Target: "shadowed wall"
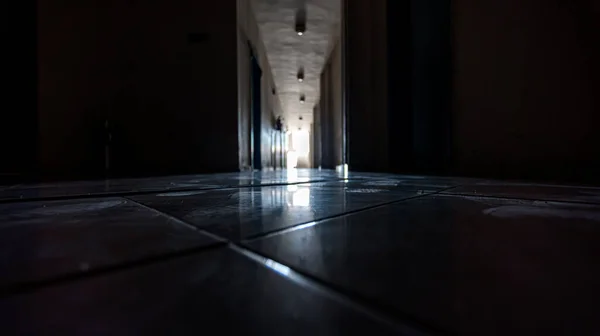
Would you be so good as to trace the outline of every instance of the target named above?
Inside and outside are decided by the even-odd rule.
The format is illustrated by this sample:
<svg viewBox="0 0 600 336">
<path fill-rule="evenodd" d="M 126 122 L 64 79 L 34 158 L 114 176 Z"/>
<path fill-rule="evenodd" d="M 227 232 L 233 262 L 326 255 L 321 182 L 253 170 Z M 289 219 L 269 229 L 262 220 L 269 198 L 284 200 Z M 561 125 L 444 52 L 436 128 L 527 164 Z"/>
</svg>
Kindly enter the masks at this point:
<svg viewBox="0 0 600 336">
<path fill-rule="evenodd" d="M 246 169 L 252 166 L 249 143 L 251 127 L 249 123 L 251 122 L 250 57 L 250 51 L 248 45 L 249 40 L 262 71 L 261 84 L 261 136 L 260 147 L 262 168 L 272 168 L 277 165 L 275 161 L 275 155 L 280 154 L 273 151 L 275 139 L 281 139 L 282 133 L 274 130 L 275 119 L 283 114 L 279 98 L 276 93 L 276 89 L 271 68 L 255 17 L 251 0 L 238 0 L 238 22 L 240 30 L 238 36 L 238 70 L 239 92 L 240 136 L 240 168 Z M 283 151 L 282 146 L 275 146 L 279 151 Z"/>
<path fill-rule="evenodd" d="M 598 131 L 600 108 L 600 77 L 598 61 L 600 57 L 600 14 L 593 1 L 583 0 L 570 1 L 498 0 L 486 1 L 458 0 L 454 2 L 454 135 L 455 169 L 458 174 L 496 177 L 600 182 L 597 174 L 600 169 L 600 135 Z"/>
<path fill-rule="evenodd" d="M 212 4 L 209 12 L 203 3 L 191 1 L 125 2 L 66 1 L 60 2 L 41 0 L 38 4 L 38 54 L 39 76 L 38 101 L 40 168 L 44 175 L 59 178 L 95 177 L 103 175 L 105 134 L 104 123 L 108 118 L 112 130 L 111 155 L 111 174 L 128 176 L 231 171 L 238 170 L 236 0 L 227 0 Z"/>
</svg>

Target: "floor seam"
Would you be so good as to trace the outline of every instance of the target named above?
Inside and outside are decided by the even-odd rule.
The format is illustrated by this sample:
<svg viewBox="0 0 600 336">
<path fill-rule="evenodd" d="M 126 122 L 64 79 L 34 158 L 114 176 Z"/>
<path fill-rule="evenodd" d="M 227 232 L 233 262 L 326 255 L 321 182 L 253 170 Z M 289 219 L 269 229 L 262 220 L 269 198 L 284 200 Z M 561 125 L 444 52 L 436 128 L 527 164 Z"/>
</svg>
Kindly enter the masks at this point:
<svg viewBox="0 0 600 336">
<path fill-rule="evenodd" d="M 126 197 L 120 197 L 139 206 L 165 217 L 177 223 L 189 228 L 214 240 L 214 243 L 207 245 L 194 247 L 172 252 L 162 253 L 155 255 L 143 257 L 139 259 L 102 267 L 83 273 L 68 273 L 53 277 L 37 281 L 22 282 L 9 285 L 0 289 L 0 298 L 3 298 L 43 288 L 57 284 L 60 284 L 110 273 L 120 271 L 131 269 L 190 255 L 200 252 L 213 249 L 227 246 L 230 240 L 206 231 L 168 214 Z"/>
<path fill-rule="evenodd" d="M 301 223 L 288 227 L 270 231 L 265 233 L 258 234 L 242 239 L 243 242 L 250 242 L 275 236 L 289 232 L 292 232 L 305 227 L 309 224 L 319 225 L 323 222 L 350 215 L 356 214 L 365 211 L 376 209 L 390 205 L 429 196 L 435 195 L 447 190 L 449 190 L 456 187 L 452 187 L 425 194 L 411 196 L 401 199 L 386 202 L 362 208 L 344 212 L 342 213 L 314 220 Z"/>
<path fill-rule="evenodd" d="M 170 189 L 159 189 L 148 191 L 131 191 L 107 193 L 93 193 L 73 195 L 52 196 L 28 198 L 22 198 L 0 199 L 0 204 L 22 203 L 44 201 L 73 200 L 82 199 L 120 197 L 124 197 L 150 195 L 160 193 L 190 192 L 197 191 L 205 191 L 224 190 L 250 188 L 271 187 L 316 183 L 337 182 L 345 180 L 343 179 L 339 179 L 337 180 L 321 180 L 298 182 L 288 182 L 252 185 L 229 186 L 205 188 L 200 187 L 196 188 L 192 187 L 188 188 Z"/>
<path fill-rule="evenodd" d="M 306 287 L 355 310 L 367 315 L 378 322 L 389 326 L 405 335 L 433 336 L 449 334 L 406 315 L 398 316 L 398 313 L 388 313 L 392 309 L 379 308 L 378 305 L 361 298 L 357 294 L 349 292 L 334 285 L 309 274 L 264 255 L 242 244 L 230 242 L 228 245 L 231 249 L 242 255 L 283 276 L 286 280 L 291 281 L 303 287 Z"/>
<path fill-rule="evenodd" d="M 49 287 L 57 285 L 66 284 L 80 280 L 106 275 L 118 272 L 131 270 L 150 265 L 192 255 L 198 253 L 221 248 L 227 247 L 227 242 L 223 241 L 218 241 L 213 244 L 193 247 L 166 253 L 160 253 L 155 255 L 143 257 L 139 259 L 120 263 L 114 265 L 102 266 L 85 272 L 77 273 L 67 273 L 37 281 L 30 281 L 11 284 L 0 288 L 0 299 L 4 299 L 10 297 L 18 295 L 37 291 Z"/>
<path fill-rule="evenodd" d="M 160 215 L 170 219 L 177 223 L 185 226 L 207 236 L 220 242 L 228 242 L 229 240 L 228 238 L 220 236 L 200 228 L 179 218 L 142 203 L 134 200 L 128 197 L 122 197 L 125 199 L 137 205 Z"/>
<path fill-rule="evenodd" d="M 445 191 L 441 193 L 442 195 L 453 196 L 467 197 L 476 198 L 485 198 L 501 200 L 514 200 L 535 201 L 552 202 L 563 203 L 570 204 L 568 203 L 577 204 L 582 204 L 589 205 L 600 206 L 600 203 L 596 202 L 591 202 L 572 200 L 567 201 L 565 200 L 561 200 L 542 198 L 534 198 L 525 196 L 523 197 L 499 196 L 487 195 L 481 195 L 471 194 L 459 192 L 447 192 Z"/>
</svg>

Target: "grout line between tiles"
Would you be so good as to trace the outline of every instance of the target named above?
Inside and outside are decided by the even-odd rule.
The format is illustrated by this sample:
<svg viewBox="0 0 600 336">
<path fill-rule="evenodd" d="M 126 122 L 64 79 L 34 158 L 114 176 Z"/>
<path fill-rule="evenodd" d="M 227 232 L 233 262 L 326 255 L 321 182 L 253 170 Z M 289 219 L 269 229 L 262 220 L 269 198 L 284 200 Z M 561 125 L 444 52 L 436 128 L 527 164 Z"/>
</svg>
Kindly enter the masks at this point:
<svg viewBox="0 0 600 336">
<path fill-rule="evenodd" d="M 157 263 L 191 255 L 197 253 L 225 247 L 227 246 L 226 242 L 219 241 L 214 244 L 194 247 L 172 252 L 159 254 L 142 258 L 137 260 L 129 261 L 113 265 L 103 266 L 84 272 L 78 273 L 68 273 L 52 277 L 37 281 L 22 282 L 8 285 L 0 288 L 0 299 L 17 295 L 29 292 L 34 292 L 50 286 L 62 284 L 112 273 L 116 272 L 129 270 L 136 267 L 141 267 Z"/>
<path fill-rule="evenodd" d="M 140 202 L 134 200 L 128 197 L 123 197 L 124 199 L 148 210 L 170 219 L 175 222 L 197 231 L 202 234 L 207 236 L 220 242 L 227 242 L 229 239 L 214 234 L 205 230 L 199 228 L 187 222 L 169 214 L 161 211 L 152 207 L 146 205 Z"/>
<path fill-rule="evenodd" d="M 315 277 L 295 269 L 270 258 L 264 256 L 252 250 L 245 246 L 232 243 L 227 244 L 231 249 L 269 269 L 278 273 L 285 278 L 301 286 L 315 291 L 337 302 L 366 315 L 380 323 L 387 325 L 403 335 L 418 336 L 427 336 L 442 335 L 442 331 L 414 319 L 405 314 L 401 314 L 397 317 L 386 312 L 387 309 L 382 309 L 367 301 L 359 298 L 355 294 L 347 293 L 346 291 Z M 443 333 L 445 336 L 449 333 Z"/>
<path fill-rule="evenodd" d="M 225 247 L 229 240 L 198 228 L 184 221 L 141 203 L 133 200 L 127 197 L 121 197 L 124 199 L 148 210 L 158 214 L 187 227 L 214 240 L 215 244 L 184 249 L 179 251 L 164 253 L 114 265 L 106 266 L 82 273 L 69 273 L 54 277 L 38 281 L 23 282 L 0 288 L 0 298 L 19 294 L 30 291 L 34 291 L 49 286 L 105 274 L 142 266 L 186 256 L 200 252 L 218 248 Z"/>
<path fill-rule="evenodd" d="M 600 203 L 596 202 L 589 202 L 578 200 L 562 200 L 543 198 L 536 198 L 524 196 L 525 197 L 507 196 L 498 196 L 490 195 L 476 194 L 460 192 L 448 192 L 446 190 L 440 193 L 440 194 L 448 196 L 454 196 L 476 198 L 484 198 L 502 200 L 515 200 L 534 201 L 553 202 L 570 204 L 582 204 L 589 205 L 600 206 Z"/>
<path fill-rule="evenodd" d="M 326 221 L 350 215 L 383 207 L 390 205 L 433 195 L 439 194 L 443 191 L 446 191 L 457 187 L 450 187 L 441 190 L 429 193 L 411 196 L 407 196 L 406 198 L 399 199 L 357 209 L 352 210 L 311 221 L 297 224 L 292 226 L 253 235 L 243 239 L 243 242 L 251 242 L 256 240 L 263 239 L 294 231 L 308 227 L 320 224 Z"/>
<path fill-rule="evenodd" d="M 201 187 L 195 187 L 171 189 L 157 189 L 145 191 L 131 191 L 117 192 L 95 193 L 69 195 L 47 196 L 42 197 L 22 198 L 0 199 L 0 204 L 19 203 L 46 201 L 71 200 L 97 198 L 123 197 L 132 196 L 150 195 L 158 193 L 184 192 L 203 191 L 226 190 L 259 187 L 268 187 L 294 185 L 330 182 L 337 182 L 345 180 L 362 180 L 349 178 L 350 179 L 321 180 L 294 182 L 271 183 L 254 185 L 244 185 L 234 186 L 230 185 L 217 187 L 209 187 L 205 188 Z"/>
</svg>

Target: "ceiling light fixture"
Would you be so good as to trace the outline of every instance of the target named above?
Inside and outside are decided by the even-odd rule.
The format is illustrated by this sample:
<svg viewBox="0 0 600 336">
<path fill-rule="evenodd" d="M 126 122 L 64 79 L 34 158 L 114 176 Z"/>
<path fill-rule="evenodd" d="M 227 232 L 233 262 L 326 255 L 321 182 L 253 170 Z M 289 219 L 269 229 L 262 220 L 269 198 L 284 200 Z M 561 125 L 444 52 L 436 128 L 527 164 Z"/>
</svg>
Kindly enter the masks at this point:
<svg viewBox="0 0 600 336">
<path fill-rule="evenodd" d="M 303 82 L 304 80 L 304 69 L 302 68 L 300 68 L 297 74 L 297 78 L 299 82 Z"/>
<path fill-rule="evenodd" d="M 300 103 L 303 104 L 305 103 L 305 97 L 306 96 L 302 95 L 300 97 Z"/>
<path fill-rule="evenodd" d="M 298 9 L 296 13 L 295 24 L 295 30 L 298 35 L 301 36 L 306 32 L 306 8 L 303 6 Z"/>
</svg>

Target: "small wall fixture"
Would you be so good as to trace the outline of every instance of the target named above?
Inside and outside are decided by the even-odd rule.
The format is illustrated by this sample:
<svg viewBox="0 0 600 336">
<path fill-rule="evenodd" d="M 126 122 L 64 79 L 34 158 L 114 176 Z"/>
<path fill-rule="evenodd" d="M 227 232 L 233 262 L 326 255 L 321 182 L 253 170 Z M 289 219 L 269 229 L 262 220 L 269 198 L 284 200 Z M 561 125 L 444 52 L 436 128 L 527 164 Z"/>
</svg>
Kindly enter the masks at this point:
<svg viewBox="0 0 600 336">
<path fill-rule="evenodd" d="M 297 78 L 299 82 L 303 82 L 304 80 L 304 69 L 302 68 L 300 68 L 297 74 Z"/>
<path fill-rule="evenodd" d="M 303 104 L 305 103 L 305 97 L 306 96 L 302 95 L 300 97 L 300 103 Z"/>
</svg>

